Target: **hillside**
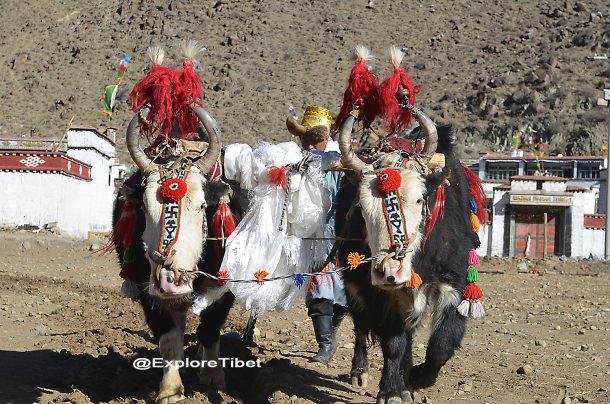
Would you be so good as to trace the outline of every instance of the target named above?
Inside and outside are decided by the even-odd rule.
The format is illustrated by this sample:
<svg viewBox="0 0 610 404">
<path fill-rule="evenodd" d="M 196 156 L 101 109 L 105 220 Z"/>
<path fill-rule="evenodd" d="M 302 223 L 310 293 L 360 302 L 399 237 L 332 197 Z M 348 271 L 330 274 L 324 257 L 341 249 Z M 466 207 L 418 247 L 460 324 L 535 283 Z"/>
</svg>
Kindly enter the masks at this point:
<svg viewBox="0 0 610 404">
<path fill-rule="evenodd" d="M 551 153 L 600 154 L 608 110 L 595 104 L 604 87 L 610 88 L 610 61 L 590 61 L 592 54 L 610 54 L 610 4 L 602 0 L 584 2 L 554 1 L 509 2 L 482 0 L 468 2 L 376 1 L 372 9 L 366 8 L 367 1 L 246 1 L 224 0 L 202 1 L 170 0 L 4 0 L 4 25 L 0 32 L 0 54 L 5 78 L 0 84 L 0 135 L 14 137 L 25 135 L 60 137 L 72 116 L 77 124 L 89 125 L 110 124 L 123 131 L 130 116 L 128 94 L 149 65 L 144 50 L 152 43 L 163 45 L 170 56 L 166 61 L 177 61 L 181 42 L 190 37 L 199 40 L 208 48 L 202 56 L 202 78 L 205 84 L 206 107 L 220 123 L 227 142 L 289 139 L 283 123 L 288 105 L 294 105 L 300 114 L 308 103 L 328 105 L 337 113 L 352 63 L 350 57 L 355 44 L 366 44 L 378 58 L 373 63 L 382 79 L 390 73 L 387 49 L 391 43 L 409 49 L 404 63 L 416 81 L 424 86 L 417 102 L 438 122 L 454 124 L 459 132 L 462 156 L 475 156 L 481 148 L 497 150 L 509 144 L 512 131 L 528 125 L 551 140 Z M 113 83 L 122 50 L 134 58 L 118 95 L 116 111 L 109 123 L 100 100 L 105 85 Z"/>
</svg>

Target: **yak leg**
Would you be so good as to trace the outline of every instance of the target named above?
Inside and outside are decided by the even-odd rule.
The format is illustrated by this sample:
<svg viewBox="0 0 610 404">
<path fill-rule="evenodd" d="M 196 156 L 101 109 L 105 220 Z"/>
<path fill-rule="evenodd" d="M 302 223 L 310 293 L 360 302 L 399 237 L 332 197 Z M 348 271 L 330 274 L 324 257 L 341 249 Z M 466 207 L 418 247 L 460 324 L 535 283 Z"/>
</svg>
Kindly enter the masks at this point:
<svg viewBox="0 0 610 404">
<path fill-rule="evenodd" d="M 147 323 L 151 330 L 156 341 L 157 341 L 162 358 L 166 361 L 178 360 L 182 359 L 183 349 L 183 340 L 186 318 L 186 314 L 170 312 L 162 302 L 152 297 L 146 293 L 142 293 L 140 297 L 140 303 L 143 309 Z M 156 401 L 158 403 L 174 403 L 184 399 L 183 388 L 179 373 L 179 369 L 175 366 L 165 366 L 163 372 L 163 376 Z"/>
<path fill-rule="evenodd" d="M 460 302 L 461 297 L 458 291 L 454 288 L 446 284 L 440 285 L 439 296 L 435 304 L 434 328 L 428 343 L 425 362 L 412 368 L 408 378 L 408 385 L 413 389 L 418 389 L 432 386 L 434 384 L 442 366 L 454 355 L 455 350 L 459 348 L 465 332 L 466 323 L 466 319 L 457 312 L 457 306 Z"/>
<path fill-rule="evenodd" d="M 358 387 L 359 386 L 364 388 L 368 387 L 369 367 L 367 348 L 367 338 L 370 330 L 356 317 L 353 318 L 354 326 L 355 341 L 354 348 L 354 352 L 352 360 L 352 365 L 350 373 L 352 386 Z"/>
<path fill-rule="evenodd" d="M 179 368 L 174 362 L 183 359 L 184 345 L 184 335 L 186 323 L 186 314 L 183 312 L 174 314 L 175 326 L 168 332 L 162 335 L 159 341 L 159 349 L 165 365 L 163 369 L 163 378 L 160 385 L 156 403 L 168 404 L 177 402 L 184 399 L 184 388 L 182 384 L 179 372 Z"/>
<path fill-rule="evenodd" d="M 402 329 L 391 335 L 385 335 L 380 337 L 382 350 L 384 358 L 384 363 L 381 380 L 379 385 L 380 389 L 377 398 L 377 404 L 398 404 L 402 403 L 401 394 L 404 389 L 404 383 L 401 374 L 401 367 L 405 353 L 407 342 L 405 329 Z"/>
<path fill-rule="evenodd" d="M 205 385 L 212 386 L 218 390 L 226 390 L 225 373 L 219 361 L 219 345 L 220 331 L 226 319 L 235 299 L 233 294 L 229 292 L 225 294 L 219 299 L 203 310 L 200 316 L 201 322 L 197 329 L 197 337 L 200 343 L 199 352 L 201 356 L 201 360 L 212 361 L 216 362 L 217 367 L 206 366 L 202 366 L 199 375 L 200 382 Z"/>
<path fill-rule="evenodd" d="M 413 342 L 413 332 L 409 329 L 406 333 L 406 343 L 405 350 L 401 364 L 401 374 L 405 385 L 408 385 L 408 376 L 410 373 L 413 366 L 412 346 Z M 406 389 L 402 391 L 402 397 L 404 402 L 410 402 L 409 400 L 410 398 L 412 402 L 411 393 Z"/>
</svg>

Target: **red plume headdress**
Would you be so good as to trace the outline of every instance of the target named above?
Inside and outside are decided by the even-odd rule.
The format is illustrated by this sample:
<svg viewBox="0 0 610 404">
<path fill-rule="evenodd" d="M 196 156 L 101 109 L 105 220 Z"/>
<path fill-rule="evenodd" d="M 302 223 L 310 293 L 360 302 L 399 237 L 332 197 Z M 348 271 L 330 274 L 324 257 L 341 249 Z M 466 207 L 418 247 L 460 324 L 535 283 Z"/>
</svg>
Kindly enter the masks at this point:
<svg viewBox="0 0 610 404">
<path fill-rule="evenodd" d="M 363 46 L 357 46 L 355 51 L 356 57 L 356 61 L 353 67 L 348 81 L 348 85 L 344 93 L 343 102 L 340 112 L 332 126 L 333 131 L 340 129 L 352 110 L 355 104 L 359 106 L 369 126 L 379 113 L 379 85 L 377 77 L 371 71 L 367 63 L 372 57 L 368 49 Z"/>
<path fill-rule="evenodd" d="M 410 104 L 414 105 L 415 101 L 415 97 L 421 90 L 421 86 L 413 84 L 412 79 L 407 75 L 406 70 L 400 65 L 405 54 L 400 48 L 393 46 L 390 49 L 390 54 L 394 70 L 392 75 L 384 80 L 380 86 L 379 105 L 380 112 L 384 117 L 387 128 L 392 132 L 405 130 L 411 122 L 413 116 L 411 110 L 404 110 L 400 108 L 400 101 L 397 97 L 397 93 L 402 89 L 408 90 L 408 99 Z"/>
</svg>

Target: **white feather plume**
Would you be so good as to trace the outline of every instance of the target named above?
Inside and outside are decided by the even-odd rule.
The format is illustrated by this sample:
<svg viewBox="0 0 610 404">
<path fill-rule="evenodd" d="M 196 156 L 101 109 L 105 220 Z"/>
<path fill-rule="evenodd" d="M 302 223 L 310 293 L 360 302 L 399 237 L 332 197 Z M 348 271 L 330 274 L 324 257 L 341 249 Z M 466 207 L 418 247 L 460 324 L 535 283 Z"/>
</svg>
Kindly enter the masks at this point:
<svg viewBox="0 0 610 404">
<path fill-rule="evenodd" d="M 183 57 L 188 60 L 196 60 L 197 55 L 205 50 L 205 47 L 197 42 L 196 40 L 189 39 L 182 44 Z"/>
<path fill-rule="evenodd" d="M 162 47 L 155 45 L 151 45 L 147 50 L 147 54 L 152 63 L 155 64 L 161 65 L 163 62 L 165 56 L 165 52 Z"/>
<path fill-rule="evenodd" d="M 355 55 L 357 59 L 362 59 L 368 62 L 369 61 L 373 59 L 373 56 L 369 49 L 362 45 L 357 45 L 355 48 Z"/>
<path fill-rule="evenodd" d="M 405 54 L 402 50 L 402 49 L 396 46 L 392 45 L 390 48 L 390 53 L 391 61 L 394 67 L 394 68 L 398 68 L 401 64 Z"/>
</svg>

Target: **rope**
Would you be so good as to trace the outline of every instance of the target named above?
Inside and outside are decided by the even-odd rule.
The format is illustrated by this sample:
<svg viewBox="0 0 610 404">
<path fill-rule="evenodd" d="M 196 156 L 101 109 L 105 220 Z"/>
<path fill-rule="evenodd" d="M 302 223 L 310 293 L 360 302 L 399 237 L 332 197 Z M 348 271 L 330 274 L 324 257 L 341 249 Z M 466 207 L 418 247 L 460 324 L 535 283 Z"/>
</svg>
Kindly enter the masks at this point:
<svg viewBox="0 0 610 404">
<path fill-rule="evenodd" d="M 313 277 L 321 275 L 343 272 L 344 271 L 352 268 L 348 266 L 343 267 L 339 267 L 333 270 L 313 272 L 311 273 L 294 273 L 292 274 L 260 279 L 238 279 L 224 278 L 204 272 L 186 270 L 180 271 L 196 276 L 203 276 L 209 279 L 222 282 L 241 283 L 263 283 L 277 280 L 294 279 L 295 275 L 299 275 L 305 277 Z M 366 258 L 360 261 L 361 264 L 375 260 L 374 256 L 369 258 Z"/>
</svg>

